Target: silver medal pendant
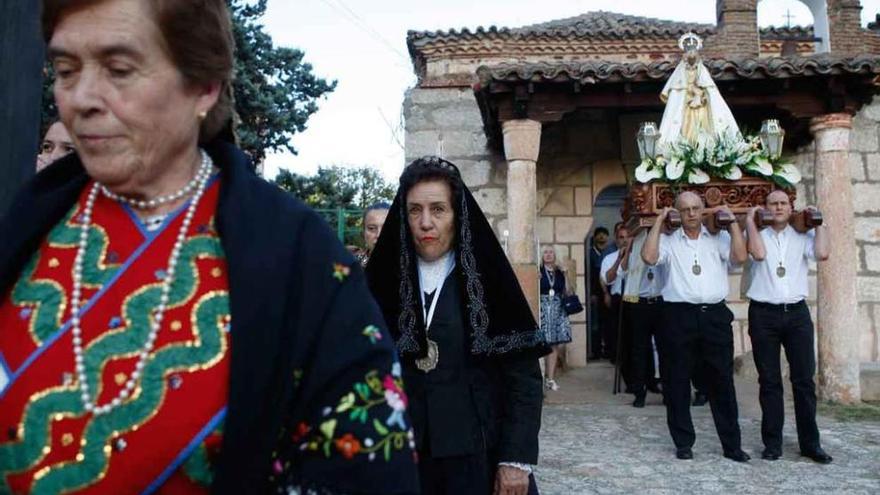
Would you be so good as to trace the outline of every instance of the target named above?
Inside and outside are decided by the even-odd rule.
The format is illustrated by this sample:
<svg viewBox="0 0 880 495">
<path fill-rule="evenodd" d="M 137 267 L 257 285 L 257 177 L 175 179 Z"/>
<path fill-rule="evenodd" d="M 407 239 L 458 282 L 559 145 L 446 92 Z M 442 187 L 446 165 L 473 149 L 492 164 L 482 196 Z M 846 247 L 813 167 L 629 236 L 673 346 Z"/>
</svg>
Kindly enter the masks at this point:
<svg viewBox="0 0 880 495">
<path fill-rule="evenodd" d="M 786 268 L 783 266 L 778 266 L 776 270 L 776 273 L 779 278 L 784 278 L 786 274 Z"/>
<path fill-rule="evenodd" d="M 549 293 L 550 296 L 554 296 L 555 294 L 555 290 L 550 288 Z"/>
<path fill-rule="evenodd" d="M 692 268 L 692 271 L 694 275 L 698 276 L 700 275 L 702 270 L 700 265 L 698 264 L 694 264 Z"/>
<path fill-rule="evenodd" d="M 439 360 L 439 348 L 436 342 L 429 339 L 427 339 L 427 357 L 416 359 L 415 364 L 420 371 L 427 373 L 435 369 Z"/>
</svg>

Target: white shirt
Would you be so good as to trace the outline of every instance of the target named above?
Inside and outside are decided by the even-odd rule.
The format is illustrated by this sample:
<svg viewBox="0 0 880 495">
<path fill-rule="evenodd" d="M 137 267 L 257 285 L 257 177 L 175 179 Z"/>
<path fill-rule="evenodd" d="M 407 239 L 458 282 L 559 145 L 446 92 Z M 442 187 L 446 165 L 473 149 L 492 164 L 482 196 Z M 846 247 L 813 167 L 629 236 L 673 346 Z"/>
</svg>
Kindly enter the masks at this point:
<svg viewBox="0 0 880 495">
<path fill-rule="evenodd" d="M 623 270 L 621 265 L 618 265 L 617 275 L 613 283 L 609 284 L 607 280 L 607 274 L 617 259 L 619 255 L 620 250 L 618 249 L 604 257 L 600 269 L 600 280 L 605 286 L 609 286 L 609 293 L 612 295 L 619 295 L 622 293 L 623 283 L 623 276 L 627 273 Z"/>
<path fill-rule="evenodd" d="M 751 259 L 750 275 L 751 283 L 747 295 L 748 299 L 773 304 L 795 303 L 808 298 L 808 280 L 809 260 L 815 261 L 815 231 L 811 230 L 805 234 L 799 233 L 790 226 L 786 226 L 779 234 L 773 228 L 765 228 L 760 233 L 765 249 L 766 256 L 762 262 Z M 784 268 L 784 276 L 780 277 L 777 272 L 780 266 Z"/>
<path fill-rule="evenodd" d="M 646 266 L 642 273 L 639 288 L 639 298 L 653 298 L 662 295 L 662 291 L 667 281 L 667 267 L 659 264 L 655 266 Z"/>
<path fill-rule="evenodd" d="M 667 270 L 667 280 L 661 292 L 665 302 L 683 302 L 695 304 L 713 304 L 721 302 L 727 297 L 729 288 L 728 277 L 728 264 L 731 242 L 730 234 L 723 230 L 716 235 L 711 235 L 703 225 L 698 239 L 689 239 L 683 229 L 679 229 L 671 234 L 664 234 L 660 236 L 658 266 L 665 266 Z M 694 273 L 694 265 L 699 266 L 699 275 Z"/>
</svg>

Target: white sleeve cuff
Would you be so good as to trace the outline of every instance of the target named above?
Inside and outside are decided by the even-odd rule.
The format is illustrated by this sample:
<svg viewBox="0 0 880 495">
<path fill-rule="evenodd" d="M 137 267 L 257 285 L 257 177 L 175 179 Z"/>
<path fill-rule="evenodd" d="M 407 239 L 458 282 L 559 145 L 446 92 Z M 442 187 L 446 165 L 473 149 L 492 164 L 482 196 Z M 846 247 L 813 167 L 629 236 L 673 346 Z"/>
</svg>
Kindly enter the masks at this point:
<svg viewBox="0 0 880 495">
<path fill-rule="evenodd" d="M 511 462 L 499 462 L 497 466 L 506 466 L 515 468 L 525 472 L 532 475 L 533 470 L 533 466 L 527 464 Z"/>
</svg>

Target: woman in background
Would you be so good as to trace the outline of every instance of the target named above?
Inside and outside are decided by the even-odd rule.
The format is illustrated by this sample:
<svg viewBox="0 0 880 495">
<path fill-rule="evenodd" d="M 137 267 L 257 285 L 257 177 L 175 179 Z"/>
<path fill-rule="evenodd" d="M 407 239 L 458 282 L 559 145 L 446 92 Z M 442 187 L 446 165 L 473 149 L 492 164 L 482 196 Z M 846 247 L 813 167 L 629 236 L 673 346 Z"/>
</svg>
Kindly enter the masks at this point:
<svg viewBox="0 0 880 495">
<path fill-rule="evenodd" d="M 41 143 L 36 165 L 36 171 L 39 172 L 57 160 L 76 151 L 72 138 L 64 125 L 60 120 L 56 120 L 49 126 Z"/>
<path fill-rule="evenodd" d="M 559 388 L 554 378 L 560 346 L 572 341 L 570 324 L 568 316 L 565 312 L 562 303 L 562 298 L 566 290 L 566 285 L 564 272 L 557 263 L 557 256 L 553 246 L 545 246 L 542 251 L 542 264 L 540 268 L 540 326 L 546 343 L 552 350 L 546 358 L 545 379 L 545 387 L 556 392 Z"/>
</svg>

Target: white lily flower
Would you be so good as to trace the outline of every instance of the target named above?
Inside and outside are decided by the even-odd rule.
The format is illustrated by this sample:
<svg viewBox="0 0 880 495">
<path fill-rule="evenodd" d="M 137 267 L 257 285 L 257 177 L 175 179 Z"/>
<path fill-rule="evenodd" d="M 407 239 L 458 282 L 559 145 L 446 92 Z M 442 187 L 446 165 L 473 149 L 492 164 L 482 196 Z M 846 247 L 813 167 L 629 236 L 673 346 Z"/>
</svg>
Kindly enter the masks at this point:
<svg viewBox="0 0 880 495">
<path fill-rule="evenodd" d="M 685 167 L 685 163 L 675 158 L 670 159 L 665 168 L 666 176 L 668 180 L 674 181 L 679 179 L 682 175 Z"/>
<path fill-rule="evenodd" d="M 791 164 L 782 164 L 779 168 L 774 174 L 782 178 L 791 184 L 796 184 L 800 182 L 802 178 L 802 176 L 800 172 L 795 165 Z"/>
<path fill-rule="evenodd" d="M 710 181 L 710 176 L 704 171 L 699 169 L 695 169 L 690 172 L 688 179 L 689 184 L 704 184 Z"/>
<path fill-rule="evenodd" d="M 724 176 L 725 179 L 734 181 L 742 178 L 743 176 L 742 170 L 737 166 L 734 165 Z"/>
<path fill-rule="evenodd" d="M 649 160 L 645 160 L 635 169 L 635 177 L 638 182 L 643 183 L 647 183 L 655 179 L 663 178 L 663 169 L 658 167 L 653 167 Z"/>
<path fill-rule="evenodd" d="M 773 174 L 773 168 L 771 163 L 764 157 L 757 157 L 747 168 L 751 170 L 766 176 L 769 176 Z"/>
</svg>

